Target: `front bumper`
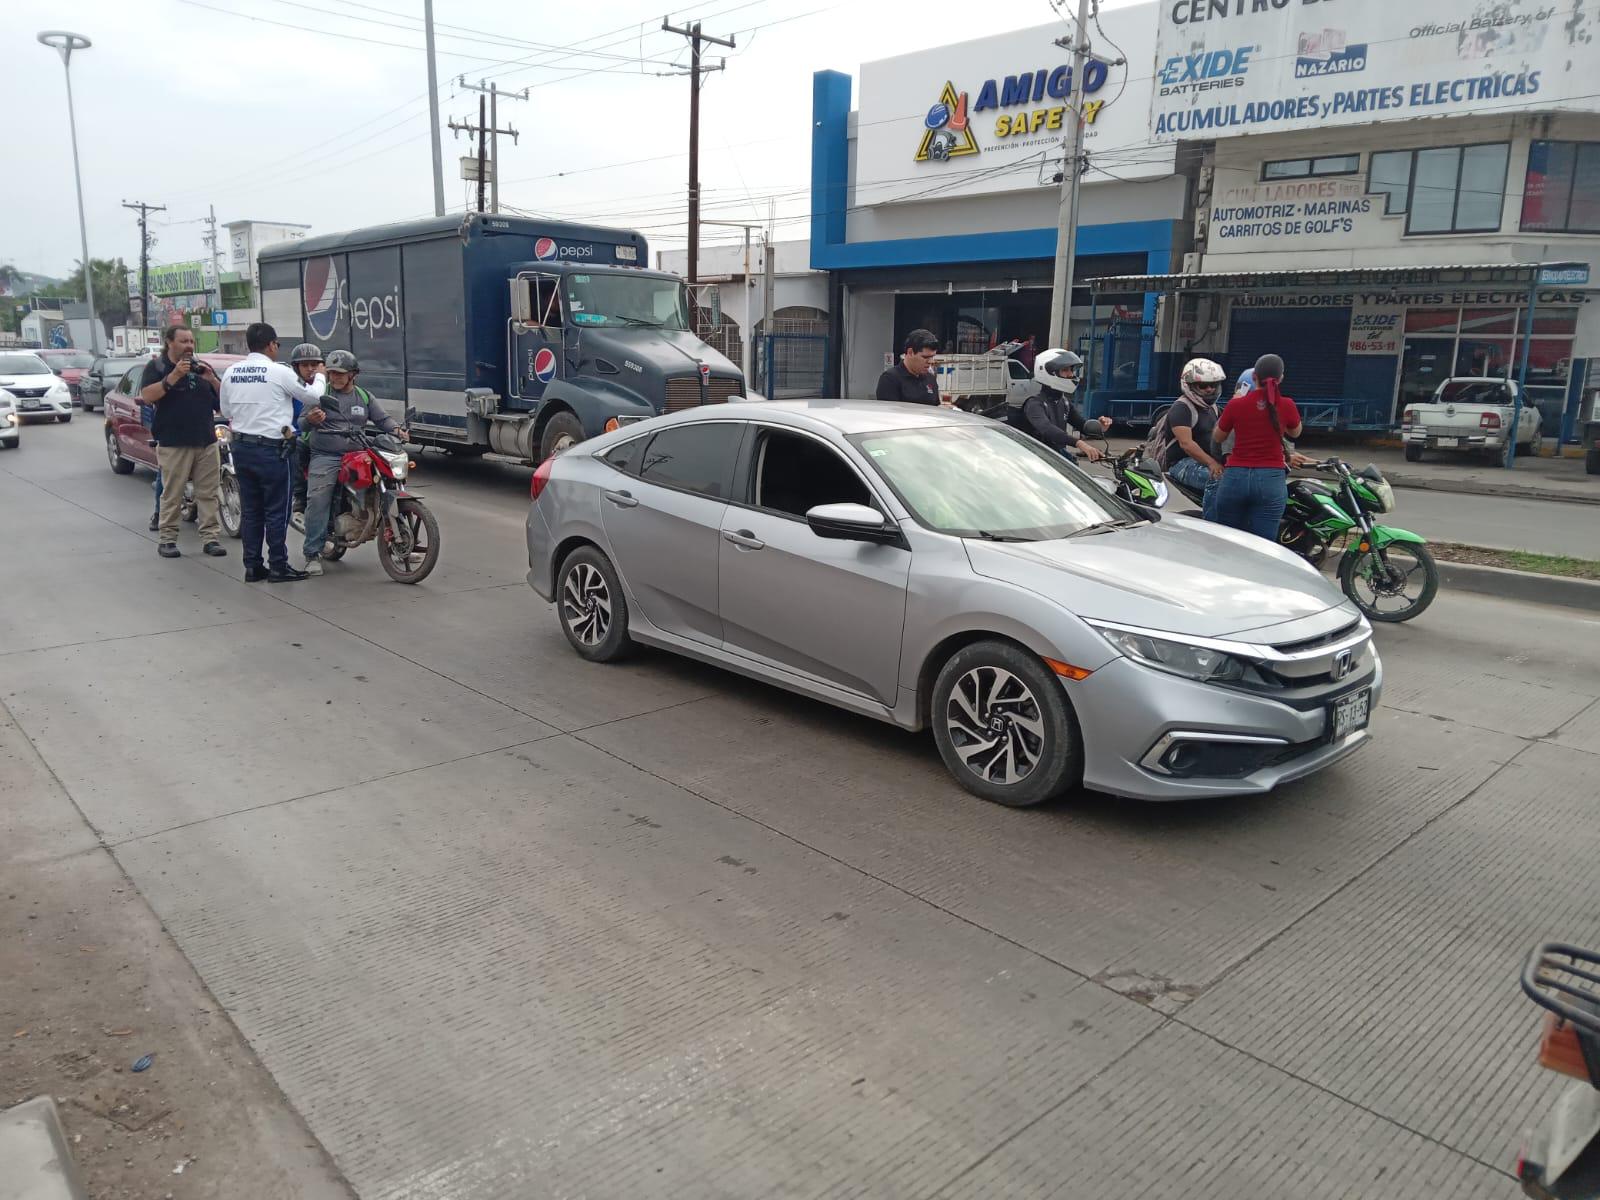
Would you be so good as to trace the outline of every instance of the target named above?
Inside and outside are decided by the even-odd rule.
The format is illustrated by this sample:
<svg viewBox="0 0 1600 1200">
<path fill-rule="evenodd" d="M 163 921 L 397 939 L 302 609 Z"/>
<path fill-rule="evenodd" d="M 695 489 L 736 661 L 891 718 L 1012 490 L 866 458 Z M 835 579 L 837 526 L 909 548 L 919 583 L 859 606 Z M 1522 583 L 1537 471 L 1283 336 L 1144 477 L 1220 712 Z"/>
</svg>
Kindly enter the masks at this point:
<svg viewBox="0 0 1600 1200">
<path fill-rule="evenodd" d="M 1336 741 L 1329 739 L 1330 706 L 1335 699 L 1371 688 L 1369 721 L 1379 702 L 1383 683 L 1382 665 L 1375 649 L 1369 649 L 1363 669 L 1332 687 L 1310 707 L 1296 707 L 1268 696 L 1194 681 L 1149 668 L 1125 658 L 1107 664 L 1085 680 L 1069 686 L 1084 741 L 1084 785 L 1089 788 L 1138 799 L 1154 801 L 1265 793 L 1284 783 L 1313 774 L 1360 749 L 1371 738 L 1367 729 L 1351 733 Z M 1238 737 L 1240 746 L 1270 749 L 1266 764 L 1238 776 L 1169 775 L 1145 765 L 1165 736 L 1188 734 L 1219 739 L 1222 745 Z"/>
<path fill-rule="evenodd" d="M 71 414 L 73 408 L 70 397 L 47 397 L 40 398 L 19 398 L 14 401 L 14 410 L 17 417 L 24 420 L 30 417 L 53 417 L 63 414 Z"/>
</svg>

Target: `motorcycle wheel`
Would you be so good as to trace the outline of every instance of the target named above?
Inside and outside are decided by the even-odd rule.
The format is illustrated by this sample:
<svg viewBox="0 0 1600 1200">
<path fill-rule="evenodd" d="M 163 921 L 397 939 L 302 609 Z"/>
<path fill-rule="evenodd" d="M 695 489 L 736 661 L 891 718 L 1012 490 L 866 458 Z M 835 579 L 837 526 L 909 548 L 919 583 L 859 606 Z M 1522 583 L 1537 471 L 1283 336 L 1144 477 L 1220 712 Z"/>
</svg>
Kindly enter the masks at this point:
<svg viewBox="0 0 1600 1200">
<path fill-rule="evenodd" d="M 242 531 L 242 500 L 237 479 L 232 474 L 222 473 L 219 491 L 219 518 L 222 529 L 231 538 L 240 538 Z"/>
<path fill-rule="evenodd" d="M 437 563 L 439 552 L 439 528 L 436 518 L 419 499 L 398 500 L 397 520 L 406 532 L 408 545 L 398 545 L 388 524 L 382 526 L 378 540 L 380 561 L 386 573 L 396 582 L 414 584 L 427 577 Z"/>
<path fill-rule="evenodd" d="M 1395 542 L 1381 550 L 1348 551 L 1340 561 L 1339 578 L 1342 590 L 1370 620 L 1391 623 L 1407 621 L 1421 614 L 1433 602 L 1439 586 L 1438 568 L 1430 552 L 1420 544 Z M 1421 588 L 1413 593 L 1413 586 L 1420 575 Z"/>
</svg>

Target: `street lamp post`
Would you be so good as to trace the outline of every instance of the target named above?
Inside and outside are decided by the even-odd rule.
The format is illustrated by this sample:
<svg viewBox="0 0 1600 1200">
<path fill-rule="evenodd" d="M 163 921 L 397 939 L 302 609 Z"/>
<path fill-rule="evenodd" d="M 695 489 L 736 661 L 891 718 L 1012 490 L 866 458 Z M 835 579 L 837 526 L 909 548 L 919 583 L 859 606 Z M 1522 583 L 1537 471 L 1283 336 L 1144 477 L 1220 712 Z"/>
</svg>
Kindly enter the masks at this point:
<svg viewBox="0 0 1600 1200">
<path fill-rule="evenodd" d="M 97 314 L 93 290 L 92 267 L 87 244 L 86 223 L 71 85 L 70 60 L 74 51 L 89 48 L 92 43 L 88 37 L 67 31 L 51 30 L 41 32 L 36 36 L 39 42 L 56 50 L 64 63 L 79 220 L 85 290 L 89 313 L 91 349 L 97 355 L 102 347 L 102 335 Z"/>
</svg>

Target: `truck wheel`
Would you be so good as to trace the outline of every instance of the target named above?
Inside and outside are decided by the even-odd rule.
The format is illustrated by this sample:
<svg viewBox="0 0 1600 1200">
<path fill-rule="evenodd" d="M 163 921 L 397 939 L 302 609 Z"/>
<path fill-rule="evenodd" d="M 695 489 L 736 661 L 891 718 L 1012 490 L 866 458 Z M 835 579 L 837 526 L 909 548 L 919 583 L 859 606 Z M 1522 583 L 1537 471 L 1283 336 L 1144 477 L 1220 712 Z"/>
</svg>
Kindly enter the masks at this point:
<svg viewBox="0 0 1600 1200">
<path fill-rule="evenodd" d="M 1587 450 L 1585 457 L 1585 470 L 1588 475 L 1600 475 L 1600 446 L 1595 446 Z"/>
<path fill-rule="evenodd" d="M 1423 453 L 1423 447 L 1419 445 L 1407 444 L 1404 448 L 1404 457 L 1406 462 L 1416 463 L 1422 461 Z"/>
<path fill-rule="evenodd" d="M 562 412 L 554 415 L 547 424 L 542 435 L 540 445 L 540 457 L 542 461 L 567 450 L 585 438 L 581 423 L 575 415 L 569 412 Z"/>
</svg>

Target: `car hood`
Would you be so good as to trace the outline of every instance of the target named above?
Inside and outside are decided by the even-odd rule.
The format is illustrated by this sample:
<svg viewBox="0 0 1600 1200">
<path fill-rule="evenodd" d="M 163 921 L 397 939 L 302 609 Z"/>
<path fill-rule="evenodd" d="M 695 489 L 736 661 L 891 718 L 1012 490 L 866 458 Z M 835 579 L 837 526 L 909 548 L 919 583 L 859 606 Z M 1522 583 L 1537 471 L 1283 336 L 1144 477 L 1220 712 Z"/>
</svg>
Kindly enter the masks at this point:
<svg viewBox="0 0 1600 1200">
<path fill-rule="evenodd" d="M 0 388 L 20 388 L 33 389 L 42 387 L 48 388 L 64 382 L 52 373 L 43 374 L 10 375 L 0 376 Z"/>
<path fill-rule="evenodd" d="M 1160 521 L 1138 527 L 1045 542 L 1001 543 L 967 539 L 968 558 L 976 574 L 1011 583 L 1054 599 L 1080 617 L 1193 636 L 1222 637 L 1294 623 L 1295 637 L 1315 636 L 1324 622 L 1330 631 L 1356 618 L 1340 592 L 1306 563 L 1279 547 L 1233 530 L 1185 518 L 1164 516 Z"/>
<path fill-rule="evenodd" d="M 665 376 L 696 374 L 701 363 L 708 365 L 718 376 L 738 375 L 738 367 L 726 357 L 688 331 L 615 325 L 599 326 L 577 326 L 581 331 L 580 345 L 584 356 L 604 357 L 618 365 L 630 361 Z"/>
</svg>

